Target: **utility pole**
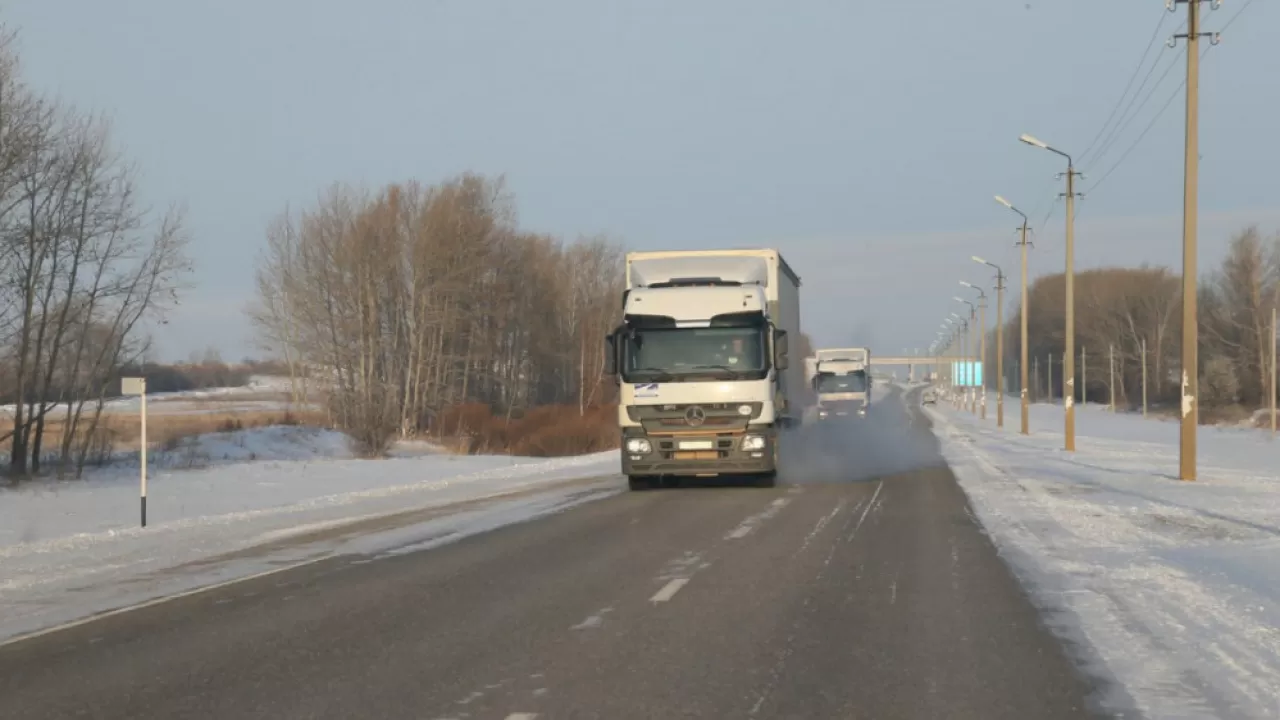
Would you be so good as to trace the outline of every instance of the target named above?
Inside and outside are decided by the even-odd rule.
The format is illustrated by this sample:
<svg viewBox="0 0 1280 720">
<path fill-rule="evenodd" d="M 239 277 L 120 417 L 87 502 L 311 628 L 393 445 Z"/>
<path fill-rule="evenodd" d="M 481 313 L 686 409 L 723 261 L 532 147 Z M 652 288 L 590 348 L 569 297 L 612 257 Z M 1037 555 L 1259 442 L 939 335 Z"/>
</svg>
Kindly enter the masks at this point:
<svg viewBox="0 0 1280 720">
<path fill-rule="evenodd" d="M 1036 398 L 1038 401 L 1039 393 L 1039 379 L 1038 356 L 1033 359 L 1034 369 L 1034 382 L 1033 387 Z"/>
<path fill-rule="evenodd" d="M 1066 228 L 1066 268 L 1062 276 L 1066 285 L 1066 326 L 1064 330 L 1065 349 L 1062 358 L 1062 402 L 1065 411 L 1062 417 L 1062 435 L 1064 439 L 1064 450 L 1075 453 L 1075 178 L 1081 175 L 1075 171 L 1075 161 L 1067 153 L 1025 134 L 1018 140 L 1066 158 Z"/>
<path fill-rule="evenodd" d="M 1082 347 L 1081 350 L 1081 404 L 1087 407 L 1087 363 L 1086 348 Z"/>
<path fill-rule="evenodd" d="M 1110 411 L 1115 414 L 1116 411 L 1115 380 L 1115 368 L 1114 345 L 1109 345 L 1109 389 Z"/>
<path fill-rule="evenodd" d="M 1173 11 L 1178 3 L 1186 3 L 1188 13 L 1187 32 L 1170 39 L 1175 44 L 1177 38 L 1184 38 L 1187 44 L 1183 235 L 1181 407 L 1179 478 L 1186 481 L 1195 481 L 1197 472 L 1198 368 L 1197 250 L 1199 77 L 1200 45 L 1201 32 L 1200 13 L 1202 0 L 1172 0 L 1168 8 Z M 1218 43 L 1218 35 L 1209 34 L 1213 43 Z M 1214 2 L 1214 7 L 1220 4 L 1220 0 Z"/>
<path fill-rule="evenodd" d="M 975 378 L 975 391 L 974 402 L 976 406 L 980 406 L 980 419 L 985 420 L 986 416 L 987 384 L 987 337 L 985 317 L 985 311 L 987 307 L 987 295 L 981 287 L 961 280 L 960 284 L 977 292 L 979 297 L 978 306 L 978 326 L 977 330 L 980 336 L 980 359 L 976 365 L 975 370 L 980 369 L 981 379 Z M 961 297 L 956 299 L 966 303 Z M 986 263 L 979 258 L 973 259 Z"/>
<path fill-rule="evenodd" d="M 1052 353 L 1047 354 L 1047 393 L 1050 404 L 1052 404 L 1055 398 L 1053 388 Z"/>
<path fill-rule="evenodd" d="M 1017 213 L 1023 219 L 1020 228 L 1020 240 L 1017 244 L 1021 249 L 1021 295 L 1020 318 L 1020 353 L 1019 372 L 1020 378 L 1021 434 L 1029 435 L 1029 383 L 1028 372 L 1030 368 L 1028 353 L 1028 266 L 1027 249 L 1029 245 L 1028 238 L 1028 216 L 1001 196 L 995 196 L 996 201 Z"/>
<path fill-rule="evenodd" d="M 977 390 L 980 394 L 980 420 L 986 420 L 987 395 L 986 379 L 987 375 L 987 337 L 985 319 L 985 312 L 987 305 L 985 298 L 985 294 L 983 294 L 980 307 L 981 358 L 979 365 L 982 378 Z"/>
<path fill-rule="evenodd" d="M 1147 368 L 1148 360 L 1147 353 L 1146 340 L 1144 337 L 1141 342 L 1142 366 L 1142 413 L 1145 419 L 1148 415 L 1148 377 Z"/>
<path fill-rule="evenodd" d="M 1074 201 L 1075 197 L 1074 182 L 1076 175 L 1073 163 L 1069 162 L 1066 174 L 1066 189 L 1065 292 L 1066 315 L 1064 340 L 1065 344 L 1063 372 L 1064 384 L 1064 449 L 1069 452 L 1075 452 L 1074 361 L 1075 327 L 1074 298 Z"/>
<path fill-rule="evenodd" d="M 1002 270 L 997 268 L 997 355 L 997 372 L 999 379 L 999 392 L 997 398 L 997 428 L 1004 428 L 1004 400 L 1006 389 L 1006 379 L 1004 373 L 1003 310 L 1003 293 L 1005 289 L 1005 282 Z M 1275 374 L 1273 366 L 1273 378 Z"/>
<path fill-rule="evenodd" d="M 974 357 L 971 358 L 972 366 L 971 375 L 970 410 L 971 414 L 976 416 L 978 412 L 977 406 L 978 402 L 978 384 L 977 380 L 978 364 L 977 358 L 979 343 L 977 337 L 971 337 L 970 342 L 970 351 Z M 980 328 L 977 328 L 978 318 L 977 310 L 975 305 L 971 305 L 971 319 L 970 332 L 976 334 L 980 332 Z"/>
<path fill-rule="evenodd" d="M 1276 408 L 1277 398 L 1277 345 L 1278 341 L 1277 328 L 1277 308 L 1273 307 L 1272 315 L 1270 392 L 1270 406 L 1271 428 L 1273 436 L 1277 434 L 1277 412 Z"/>
</svg>

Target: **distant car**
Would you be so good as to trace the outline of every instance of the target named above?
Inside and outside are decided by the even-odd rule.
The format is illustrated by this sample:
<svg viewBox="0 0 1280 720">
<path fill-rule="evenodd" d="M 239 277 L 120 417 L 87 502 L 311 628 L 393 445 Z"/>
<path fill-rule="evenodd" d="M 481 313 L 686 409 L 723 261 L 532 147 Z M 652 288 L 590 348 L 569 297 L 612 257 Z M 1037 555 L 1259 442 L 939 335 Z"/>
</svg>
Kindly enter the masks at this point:
<svg viewBox="0 0 1280 720">
<path fill-rule="evenodd" d="M 937 401 L 937 392 L 931 388 L 924 391 L 922 395 L 922 402 L 926 405 L 935 405 Z"/>
</svg>

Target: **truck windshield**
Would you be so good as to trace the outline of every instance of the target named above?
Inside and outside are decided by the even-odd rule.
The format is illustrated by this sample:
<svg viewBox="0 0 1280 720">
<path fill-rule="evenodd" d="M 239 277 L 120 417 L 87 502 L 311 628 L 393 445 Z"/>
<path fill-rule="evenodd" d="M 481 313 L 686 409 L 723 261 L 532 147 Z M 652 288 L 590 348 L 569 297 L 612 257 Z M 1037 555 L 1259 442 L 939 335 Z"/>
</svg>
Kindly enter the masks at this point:
<svg viewBox="0 0 1280 720">
<path fill-rule="evenodd" d="M 861 393 L 867 391 L 867 377 L 865 371 L 859 370 L 846 375 L 826 374 L 820 374 L 816 380 L 816 390 L 819 394 L 834 393 Z"/>
<path fill-rule="evenodd" d="M 731 379 L 751 379 L 764 377 L 767 367 L 764 329 L 757 327 L 715 327 L 711 328 L 670 328 L 638 330 L 634 338 L 627 340 L 625 347 L 624 378 L 627 382 L 639 380 L 678 381 L 711 377 Z"/>
</svg>

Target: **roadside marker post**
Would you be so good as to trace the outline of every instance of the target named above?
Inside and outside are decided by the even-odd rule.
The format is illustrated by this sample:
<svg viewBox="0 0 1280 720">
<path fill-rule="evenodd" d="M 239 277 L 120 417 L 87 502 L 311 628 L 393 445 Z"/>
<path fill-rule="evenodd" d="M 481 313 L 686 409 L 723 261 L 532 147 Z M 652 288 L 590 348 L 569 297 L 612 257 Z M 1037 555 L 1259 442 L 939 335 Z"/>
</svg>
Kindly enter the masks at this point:
<svg viewBox="0 0 1280 720">
<path fill-rule="evenodd" d="M 145 528 L 147 524 L 147 423 L 146 400 L 146 379 L 143 377 L 121 378 L 121 394 L 126 396 L 137 395 L 140 399 L 140 517 L 141 527 Z"/>
</svg>

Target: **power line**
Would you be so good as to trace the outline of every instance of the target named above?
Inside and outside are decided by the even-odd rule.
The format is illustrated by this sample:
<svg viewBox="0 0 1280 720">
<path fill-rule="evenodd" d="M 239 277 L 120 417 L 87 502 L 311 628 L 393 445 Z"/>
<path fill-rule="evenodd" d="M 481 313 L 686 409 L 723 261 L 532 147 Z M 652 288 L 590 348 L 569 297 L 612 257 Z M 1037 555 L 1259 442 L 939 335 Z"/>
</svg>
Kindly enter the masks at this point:
<svg viewBox="0 0 1280 720">
<path fill-rule="evenodd" d="M 1172 62 L 1167 65 L 1165 71 L 1147 93 L 1132 114 L 1119 126 L 1098 151 L 1093 159 L 1095 163 L 1107 155 L 1110 150 L 1138 116 L 1143 108 L 1147 105 L 1171 72 L 1179 65 L 1178 61 L 1185 55 L 1185 48 L 1181 48 Z M 1153 65 L 1153 70 L 1157 67 Z"/>
<path fill-rule="evenodd" d="M 1134 92 L 1125 108 L 1120 114 L 1120 118 L 1107 134 L 1097 152 L 1091 160 L 1082 155 L 1080 159 L 1080 164 L 1085 165 L 1098 161 L 1115 142 L 1146 104 L 1159 86 L 1177 64 L 1177 57 L 1170 63 L 1142 102 L 1135 107 L 1134 103 L 1147 87 L 1160 64 L 1160 54 L 1157 54 L 1142 81 Z M 1180 32 L 1186 24 L 1185 20 L 1174 32 Z"/>
<path fill-rule="evenodd" d="M 1142 67 L 1146 64 L 1147 56 L 1154 44 L 1168 16 L 1168 12 L 1161 8 L 1159 19 L 1143 52 L 1129 79 L 1107 118 L 1087 147 L 1081 152 L 1081 158 L 1085 158 L 1096 145 L 1098 141 L 1109 127 L 1127 96 Z"/>
<path fill-rule="evenodd" d="M 1184 89 L 1187 81 L 1183 79 L 1173 93 L 1134 141 L 1129 146 L 1117 161 L 1095 182 L 1085 191 L 1091 193 L 1101 185 L 1119 168 L 1153 128 Z M 1221 28 L 1220 33 L 1228 28 L 1253 4 L 1254 0 L 1246 0 Z M 1200 55 L 1202 60 L 1207 56 L 1212 46 L 1204 48 Z"/>
<path fill-rule="evenodd" d="M 1249 6 L 1253 4 L 1254 0 L 1246 0 L 1235 13 L 1222 27 L 1218 32 L 1221 33 L 1231 26 Z"/>
<path fill-rule="evenodd" d="M 1181 94 L 1186 84 L 1184 80 L 1175 90 L 1164 104 L 1134 141 L 1108 170 L 1085 191 L 1090 193 L 1094 191 L 1108 179 L 1115 170 L 1121 166 L 1133 151 L 1142 141 L 1172 104 L 1175 99 Z"/>
</svg>

